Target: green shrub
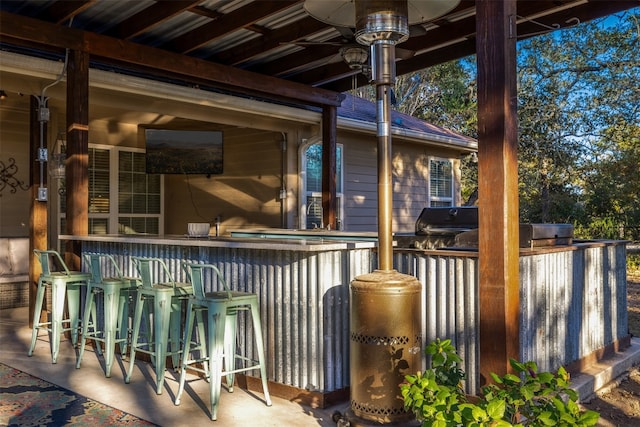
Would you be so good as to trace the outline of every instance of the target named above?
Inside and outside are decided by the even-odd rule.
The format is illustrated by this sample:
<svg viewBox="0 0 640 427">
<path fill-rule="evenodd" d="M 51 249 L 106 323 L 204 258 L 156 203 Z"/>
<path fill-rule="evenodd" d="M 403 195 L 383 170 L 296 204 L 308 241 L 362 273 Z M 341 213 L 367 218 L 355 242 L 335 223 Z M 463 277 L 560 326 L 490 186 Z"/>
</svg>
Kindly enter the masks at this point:
<svg viewBox="0 0 640 427">
<path fill-rule="evenodd" d="M 577 403 L 577 393 L 569 387 L 569 376 L 565 369 L 561 367 L 556 374 L 544 372 L 539 374 L 535 362 L 520 363 L 512 359 L 511 365 L 515 373 L 502 376 L 491 374 L 495 383 L 482 387 L 480 396 L 476 398 L 467 398 L 461 384 L 466 375 L 458 366 L 461 361 L 450 341 L 438 339 L 428 345 L 425 350 L 431 357 L 431 368 L 415 375 L 407 375 L 405 383 L 401 384 L 401 391 L 404 401 L 405 409 L 412 411 L 424 427 L 467 426 L 471 427 L 548 426 L 595 426 L 599 418 L 598 412 L 581 410 Z"/>
<path fill-rule="evenodd" d="M 635 275 L 640 274 L 640 253 L 627 253 L 627 272 Z"/>
</svg>

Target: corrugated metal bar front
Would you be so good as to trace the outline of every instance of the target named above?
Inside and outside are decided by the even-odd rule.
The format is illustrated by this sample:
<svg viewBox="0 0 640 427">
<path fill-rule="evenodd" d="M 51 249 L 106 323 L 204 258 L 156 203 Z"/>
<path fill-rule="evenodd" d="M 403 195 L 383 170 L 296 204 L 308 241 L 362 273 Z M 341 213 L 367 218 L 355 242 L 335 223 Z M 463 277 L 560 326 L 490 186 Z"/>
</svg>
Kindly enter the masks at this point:
<svg viewBox="0 0 640 427">
<path fill-rule="evenodd" d="M 263 333 L 268 361 L 268 380 L 304 389 L 328 392 L 346 388 L 349 384 L 349 315 L 348 306 L 350 281 L 358 275 L 370 272 L 371 249 L 319 251 L 296 251 L 165 245 L 138 243 L 83 242 L 83 252 L 111 253 L 126 275 L 138 276 L 130 262 L 129 256 L 157 257 L 164 260 L 177 281 L 188 280 L 180 264 L 184 261 L 211 263 L 218 266 L 231 289 L 256 293 L 259 297 Z M 246 331 L 237 344 L 250 355 L 256 358 L 251 324 L 240 314 L 240 330 Z M 207 292 L 218 286 L 212 278 L 206 278 Z"/>
<path fill-rule="evenodd" d="M 463 368 L 467 374 L 465 391 L 470 394 L 476 394 L 479 390 L 479 339 L 478 324 L 479 320 L 478 307 L 478 260 L 477 256 L 443 255 L 415 250 L 402 250 L 396 249 L 394 255 L 394 268 L 402 273 L 415 276 L 422 285 L 422 294 L 423 312 L 421 329 L 425 345 L 436 339 L 451 339 L 463 361 Z M 425 356 L 425 368 L 427 362 Z"/>
<path fill-rule="evenodd" d="M 626 246 L 622 244 L 606 244 L 586 245 L 582 244 L 565 251 L 525 255 L 520 257 L 521 303 L 520 331 L 521 335 L 521 360 L 535 360 L 541 371 L 552 371 L 588 356 L 628 335 L 628 317 L 626 299 Z"/>
<path fill-rule="evenodd" d="M 328 392 L 349 386 L 349 315 L 348 300 L 350 283 L 356 276 L 371 272 L 375 262 L 371 249 L 311 251 L 248 249 L 88 241 L 83 243 L 83 252 L 112 253 L 127 276 L 137 276 L 129 259 L 131 255 L 160 257 L 168 262 L 178 281 L 186 280 L 179 261 L 186 260 L 209 262 L 218 266 L 233 289 L 258 293 L 260 300 L 263 332 L 268 356 L 268 374 L 270 380 L 296 387 Z M 520 292 L 521 306 L 520 329 L 521 361 L 536 361 L 541 370 L 551 371 L 587 356 L 627 336 L 628 319 L 626 301 L 626 246 L 619 242 L 572 245 L 561 251 L 536 251 L 520 255 Z M 394 268 L 401 273 L 415 276 L 421 284 L 422 316 L 421 333 L 425 344 L 437 338 L 451 338 L 463 360 L 463 368 L 467 374 L 466 392 L 472 394 L 479 392 L 479 353 L 478 254 L 396 249 L 394 253 Z M 244 326 L 247 332 L 240 345 L 253 353 L 253 338 L 250 323 Z"/>
</svg>

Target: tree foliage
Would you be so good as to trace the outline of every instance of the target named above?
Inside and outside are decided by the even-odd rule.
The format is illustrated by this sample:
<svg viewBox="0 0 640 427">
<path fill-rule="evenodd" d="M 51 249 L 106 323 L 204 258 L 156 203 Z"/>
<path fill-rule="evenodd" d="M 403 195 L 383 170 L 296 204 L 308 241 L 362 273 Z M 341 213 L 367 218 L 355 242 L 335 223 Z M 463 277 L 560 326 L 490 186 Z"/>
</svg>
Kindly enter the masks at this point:
<svg viewBox="0 0 640 427">
<path fill-rule="evenodd" d="M 585 23 L 518 42 L 517 73 L 518 85 L 520 222 L 567 222 L 576 224 L 576 234 L 580 237 L 640 239 L 640 7 L 621 14 Z M 477 107 L 475 71 L 475 56 L 428 68 L 415 74 L 397 77 L 394 109 L 473 137 L 477 137 Z M 462 174 L 463 199 L 472 201 L 477 189 L 477 166 L 470 157 L 463 159 Z M 373 100 L 376 94 L 372 87 L 358 89 L 357 95 Z"/>
<path fill-rule="evenodd" d="M 520 202 L 522 222 L 574 222 L 590 235 L 609 222 L 616 231 L 621 225 L 638 224 L 638 201 L 628 192 L 637 187 L 640 179 L 638 172 L 637 131 L 640 120 L 640 85 L 639 12 L 636 8 L 615 19 L 610 18 L 579 25 L 573 28 L 526 40 L 519 44 L 518 86 Z M 614 235 L 592 237 L 620 237 Z"/>
</svg>

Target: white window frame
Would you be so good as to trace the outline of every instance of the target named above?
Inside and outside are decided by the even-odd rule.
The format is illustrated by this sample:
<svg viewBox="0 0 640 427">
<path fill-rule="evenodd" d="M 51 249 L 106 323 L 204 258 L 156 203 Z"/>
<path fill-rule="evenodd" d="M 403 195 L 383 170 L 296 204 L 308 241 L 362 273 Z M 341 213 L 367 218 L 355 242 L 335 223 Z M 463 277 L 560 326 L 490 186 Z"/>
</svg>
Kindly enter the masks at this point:
<svg viewBox="0 0 640 427">
<path fill-rule="evenodd" d="M 428 175 L 427 192 L 428 206 L 433 207 L 433 203 L 449 203 L 448 206 L 453 206 L 455 198 L 454 195 L 455 188 L 454 171 L 454 164 L 453 159 L 440 157 L 430 156 L 428 159 Z M 432 187 L 432 162 L 449 162 L 451 171 L 449 177 L 451 193 L 447 196 L 433 196 L 431 191 Z"/>
<path fill-rule="evenodd" d="M 122 151 L 140 153 L 145 153 L 144 149 L 90 143 L 89 148 L 106 150 L 109 151 L 109 213 L 88 213 L 88 219 L 108 219 L 107 234 L 119 234 L 119 216 L 136 217 L 158 217 L 158 222 L 159 234 L 164 234 L 164 175 L 160 175 L 160 212 L 157 214 L 121 214 L 119 211 L 118 195 L 119 197 L 119 153 Z M 59 234 L 65 234 L 67 230 L 60 230 L 61 221 L 66 218 L 66 213 L 60 212 L 60 197 L 57 202 L 58 209 L 57 210 L 59 216 L 55 222 Z"/>
<path fill-rule="evenodd" d="M 316 191 L 307 191 L 307 165 L 306 152 L 309 147 L 316 144 L 322 145 L 322 141 L 320 137 L 314 137 L 300 145 L 299 154 L 300 163 L 299 200 L 299 229 L 307 229 L 307 208 L 308 210 L 307 199 L 310 197 L 315 199 L 319 199 L 319 203 L 322 204 L 322 192 Z M 339 230 L 343 229 L 344 219 L 344 193 L 336 191 L 336 205 L 337 215 L 336 219 Z M 342 168 L 336 171 L 337 175 L 337 188 L 342 188 L 344 191 L 344 145 L 338 143 L 337 147 L 341 152 Z"/>
</svg>

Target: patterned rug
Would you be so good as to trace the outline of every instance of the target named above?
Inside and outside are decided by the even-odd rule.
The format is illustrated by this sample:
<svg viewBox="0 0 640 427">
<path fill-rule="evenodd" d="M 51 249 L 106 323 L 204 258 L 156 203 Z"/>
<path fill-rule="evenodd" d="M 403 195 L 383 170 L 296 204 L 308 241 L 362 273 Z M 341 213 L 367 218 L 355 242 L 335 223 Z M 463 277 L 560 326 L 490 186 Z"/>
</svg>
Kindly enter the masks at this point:
<svg viewBox="0 0 640 427">
<path fill-rule="evenodd" d="M 33 426 L 47 426 L 51 427 L 68 426 L 154 426 L 154 424 L 72 392 L 6 365 L 0 363 L 0 426 L 18 426 L 22 427 Z"/>
</svg>

